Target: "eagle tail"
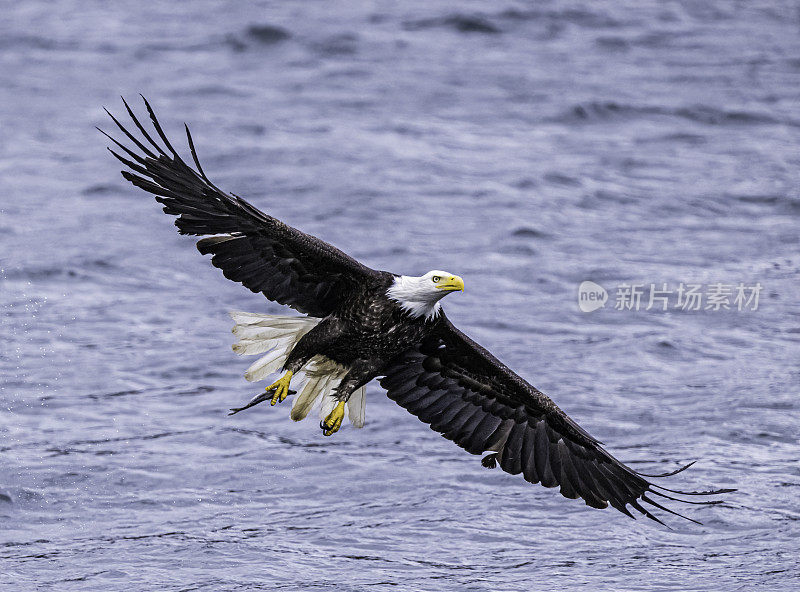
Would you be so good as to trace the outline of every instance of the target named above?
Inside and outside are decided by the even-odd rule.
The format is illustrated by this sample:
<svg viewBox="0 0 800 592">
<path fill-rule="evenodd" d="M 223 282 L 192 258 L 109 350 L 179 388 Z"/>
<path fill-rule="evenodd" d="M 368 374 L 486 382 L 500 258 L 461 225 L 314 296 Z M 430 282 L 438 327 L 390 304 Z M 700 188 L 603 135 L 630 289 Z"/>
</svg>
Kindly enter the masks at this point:
<svg viewBox="0 0 800 592">
<path fill-rule="evenodd" d="M 233 350 L 240 355 L 265 354 L 247 369 L 245 378 L 252 382 L 261 380 L 281 369 L 298 341 L 318 323 L 319 319 L 308 317 L 271 315 L 241 312 L 231 312 L 235 324 L 233 332 L 240 340 L 233 345 Z M 295 398 L 291 412 L 292 420 L 299 421 L 304 419 L 315 405 L 319 405 L 321 418 L 326 418 L 336 405 L 334 390 L 349 369 L 319 355 L 311 359 L 298 374 L 298 379 L 305 382 Z M 347 404 L 348 416 L 355 427 L 363 427 L 365 418 L 365 388 L 361 387 L 352 394 Z"/>
</svg>

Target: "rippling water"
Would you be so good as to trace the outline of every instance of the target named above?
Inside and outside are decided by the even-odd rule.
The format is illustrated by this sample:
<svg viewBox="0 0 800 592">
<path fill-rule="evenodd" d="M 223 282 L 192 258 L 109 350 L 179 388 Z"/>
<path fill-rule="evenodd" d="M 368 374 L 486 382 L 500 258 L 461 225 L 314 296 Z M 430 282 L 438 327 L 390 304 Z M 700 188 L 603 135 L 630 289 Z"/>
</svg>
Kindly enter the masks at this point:
<svg viewBox="0 0 800 592">
<path fill-rule="evenodd" d="M 800 299 L 800 14 L 794 2 L 466 2 L 278 3 L 154 2 L 136 11 L 132 4 L 64 1 L 5 5 L 0 28 L 0 290 L 3 346 L 0 350 L 0 583 L 8 590 L 250 590 L 254 589 L 421 590 L 797 590 L 800 525 L 800 467 L 798 463 Z M 610 511 L 598 511 L 498 471 L 491 471 L 390 402 L 374 384 L 369 391 L 366 427 L 323 439 L 314 420 L 292 424 L 286 408 L 259 408 L 230 418 L 224 412 L 256 392 L 241 376 L 248 363 L 232 354 L 228 309 L 279 312 L 281 308 L 225 280 L 175 229 L 150 197 L 123 182 L 94 125 L 109 126 L 100 105 L 120 111 L 118 96 L 148 95 L 172 136 L 190 122 L 207 174 L 276 216 L 330 241 L 373 267 L 414 274 L 441 267 L 465 277 L 468 292 L 446 299 L 450 319 L 547 393 L 621 459 L 650 472 L 699 458 L 697 466 L 669 482 L 682 487 L 739 487 L 727 507 L 687 509 L 703 526 L 670 519 L 671 530 Z M 757 311 L 614 310 L 616 285 L 662 283 L 763 285 Z M 593 280 L 611 292 L 605 309 L 579 312 L 576 291 L 582 280 Z"/>
</svg>

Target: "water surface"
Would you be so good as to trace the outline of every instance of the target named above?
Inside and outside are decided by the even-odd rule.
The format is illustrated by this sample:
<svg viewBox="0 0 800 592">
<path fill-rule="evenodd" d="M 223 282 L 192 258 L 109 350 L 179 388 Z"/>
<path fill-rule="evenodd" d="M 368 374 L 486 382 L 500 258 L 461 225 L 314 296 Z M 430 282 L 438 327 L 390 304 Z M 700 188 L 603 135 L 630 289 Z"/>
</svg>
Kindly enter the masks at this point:
<svg viewBox="0 0 800 592">
<path fill-rule="evenodd" d="M 800 467 L 798 461 L 800 318 L 800 151 L 800 13 L 792 2 L 461 2 L 282 3 L 153 2 L 138 10 L 132 4 L 62 1 L 6 5 L 0 25 L 0 292 L 3 346 L 0 350 L 0 581 L 7 590 L 254 590 L 796 590 L 800 531 Z M 703 527 L 670 518 L 671 530 L 608 510 L 598 511 L 498 471 L 491 471 L 388 400 L 375 384 L 369 390 L 366 427 L 323 438 L 314 420 L 292 424 L 285 406 L 224 415 L 256 392 L 241 376 L 249 362 L 232 354 L 228 310 L 285 311 L 223 278 L 172 225 L 151 197 L 124 182 L 94 125 L 109 127 L 102 104 L 121 114 L 120 93 L 133 99 L 140 91 L 151 99 L 169 133 L 177 138 L 189 121 L 206 171 L 215 182 L 287 222 L 326 239 L 373 267 L 415 275 L 440 267 L 465 277 L 467 292 L 447 297 L 446 310 L 454 322 L 546 393 L 622 460 L 650 473 L 698 458 L 698 465 L 670 482 L 679 487 L 739 487 L 728 507 L 686 509 Z M 763 285 L 758 311 L 620 311 L 613 308 L 616 285 L 662 283 Z M 604 310 L 580 313 L 575 294 L 582 280 L 593 280 L 613 293 Z"/>
</svg>

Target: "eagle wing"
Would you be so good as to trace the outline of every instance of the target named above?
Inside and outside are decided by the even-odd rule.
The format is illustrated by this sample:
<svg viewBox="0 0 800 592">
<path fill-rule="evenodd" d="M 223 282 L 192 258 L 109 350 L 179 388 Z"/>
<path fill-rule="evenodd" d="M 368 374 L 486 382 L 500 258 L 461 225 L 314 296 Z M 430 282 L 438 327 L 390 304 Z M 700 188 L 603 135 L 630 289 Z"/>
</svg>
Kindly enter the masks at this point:
<svg viewBox="0 0 800 592">
<path fill-rule="evenodd" d="M 432 333 L 417 346 L 400 355 L 389 364 L 380 382 L 390 398 L 449 439 L 472 454 L 492 453 L 483 459 L 484 466 L 494 467 L 497 462 L 503 470 L 511 474 L 522 474 L 527 481 L 550 487 L 560 486 L 560 493 L 568 498 L 582 498 L 591 507 L 604 508 L 609 505 L 633 518 L 628 506 L 661 523 L 642 502 L 685 518 L 652 499 L 652 495 L 692 504 L 715 504 L 721 501 L 692 502 L 670 496 L 666 492 L 687 495 L 709 495 L 734 491 L 724 489 L 702 492 L 684 492 L 662 488 L 651 483 L 645 478 L 671 475 L 686 469 L 689 465 L 664 475 L 644 475 L 619 462 L 543 393 L 533 387 L 460 331 L 442 314 Z"/>
<path fill-rule="evenodd" d="M 196 170 L 185 163 L 169 142 L 148 102 L 142 97 L 154 128 L 166 148 L 161 147 L 146 130 L 123 98 L 128 114 L 143 137 L 141 141 L 107 111 L 113 121 L 139 151 L 131 150 L 101 130 L 128 158 L 109 148 L 112 154 L 130 169 L 122 171 L 123 178 L 153 194 L 166 213 L 178 216 L 175 223 L 181 234 L 212 235 L 197 242 L 200 253 L 212 255 L 212 264 L 222 270 L 225 277 L 242 284 L 253 292 L 260 292 L 269 299 L 315 317 L 325 317 L 350 290 L 379 274 L 333 246 L 315 237 L 304 233 L 260 211 L 238 196 L 222 191 L 209 180 L 200 165 L 188 127 L 185 131 Z"/>
</svg>

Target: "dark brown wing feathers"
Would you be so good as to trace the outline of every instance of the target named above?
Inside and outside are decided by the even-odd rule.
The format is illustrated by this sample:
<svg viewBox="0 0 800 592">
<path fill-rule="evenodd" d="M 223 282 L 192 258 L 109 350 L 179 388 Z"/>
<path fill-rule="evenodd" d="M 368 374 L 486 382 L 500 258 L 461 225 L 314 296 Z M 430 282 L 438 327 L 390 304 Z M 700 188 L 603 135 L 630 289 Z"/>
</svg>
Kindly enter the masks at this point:
<svg viewBox="0 0 800 592">
<path fill-rule="evenodd" d="M 660 522 L 640 501 L 673 514 L 681 515 L 652 500 L 653 495 L 688 503 L 715 504 L 720 501 L 691 502 L 668 496 L 642 475 L 622 464 L 601 447 L 600 443 L 581 428 L 542 393 L 530 385 L 457 329 L 442 315 L 436 329 L 423 343 L 395 359 L 386 370 L 381 382 L 389 397 L 434 429 L 472 454 L 493 453 L 482 462 L 486 467 L 498 463 L 503 470 L 511 474 L 522 474 L 527 481 L 550 487 L 560 487 L 561 494 L 569 498 L 582 498 L 590 507 L 603 508 L 609 505 L 632 517 L 629 507 Z M 722 489 L 708 492 L 673 492 L 682 495 L 709 495 L 733 491 Z"/>
<path fill-rule="evenodd" d="M 270 299 L 313 316 L 325 316 L 333 310 L 343 295 L 378 274 L 324 241 L 301 232 L 260 211 L 241 198 L 222 191 L 210 181 L 201 167 L 188 126 L 186 130 L 188 144 L 196 170 L 185 163 L 169 141 L 148 102 L 144 101 L 154 130 L 166 149 L 157 142 L 123 99 L 126 110 L 144 140 L 140 140 L 107 111 L 112 120 L 138 151 L 132 150 L 106 134 L 125 156 L 114 150 L 108 150 L 129 168 L 121 174 L 133 184 L 155 195 L 156 200 L 163 204 L 165 213 L 177 216 L 175 223 L 182 234 L 211 236 L 197 242 L 200 253 L 212 255 L 212 263 L 223 271 L 225 276 Z"/>
</svg>

